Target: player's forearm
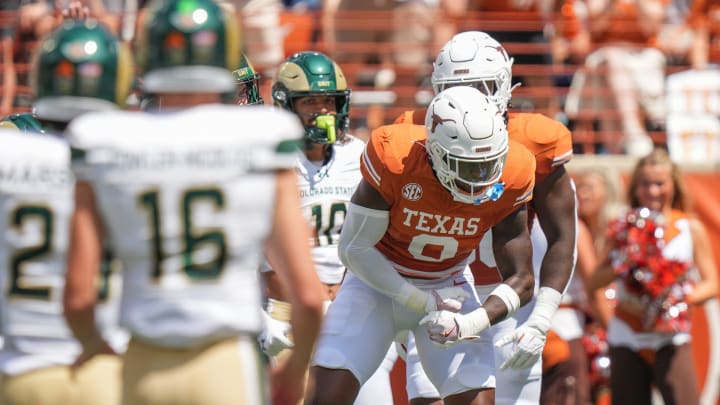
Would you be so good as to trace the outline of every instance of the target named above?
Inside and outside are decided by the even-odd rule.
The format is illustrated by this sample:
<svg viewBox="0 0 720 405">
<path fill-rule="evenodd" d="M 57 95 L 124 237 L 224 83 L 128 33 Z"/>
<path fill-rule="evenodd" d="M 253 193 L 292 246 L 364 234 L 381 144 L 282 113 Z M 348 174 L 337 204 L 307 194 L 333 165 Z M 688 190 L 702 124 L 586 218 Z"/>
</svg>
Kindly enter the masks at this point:
<svg viewBox="0 0 720 405">
<path fill-rule="evenodd" d="M 428 294 L 422 291 L 405 280 L 392 266 L 389 260 L 382 255 L 375 247 L 387 230 L 389 219 L 389 212 L 371 209 L 350 203 L 348 209 L 339 242 L 339 254 L 340 258 L 347 268 L 360 279 L 377 291 L 420 313 L 424 313 Z"/>
<path fill-rule="evenodd" d="M 319 335 L 322 319 L 322 310 L 318 311 L 315 306 L 293 305 L 291 315 L 291 322 L 293 334 L 293 342 L 294 344 L 292 356 L 290 361 L 293 362 L 293 367 L 305 368 L 308 366 L 315 343 Z"/>
<path fill-rule="evenodd" d="M 81 310 L 77 309 L 68 311 L 66 308 L 65 316 L 67 323 L 73 334 L 85 351 L 93 351 L 98 348 L 103 346 L 105 342 L 100 332 L 97 328 L 95 322 L 95 313 L 94 308 L 86 308 Z"/>
<path fill-rule="evenodd" d="M 540 287 L 549 287 L 563 294 L 573 273 L 575 262 L 577 232 L 577 224 L 575 188 L 569 176 L 563 167 L 555 170 L 548 178 L 536 187 L 536 200 L 532 201 L 535 206 L 539 223 L 547 242 L 547 249 L 544 256 L 539 273 L 539 280 L 536 280 Z"/>
<path fill-rule="evenodd" d="M 356 276 L 362 280 L 372 288 L 404 305 L 414 309 L 425 306 L 426 294 L 408 282 L 401 276 L 396 271 L 382 254 L 374 248 L 367 248 L 369 249 L 357 250 L 346 253 L 344 261 L 349 270 Z"/>
<path fill-rule="evenodd" d="M 549 244 L 545 255 L 543 259 L 539 273 L 539 280 L 536 281 L 540 287 L 549 287 L 561 293 L 565 291 L 573 272 L 574 254 L 574 242 L 570 240 L 559 239 Z"/>
<path fill-rule="evenodd" d="M 517 310 L 519 306 L 524 305 L 532 299 L 535 283 L 532 262 L 532 246 L 526 224 L 527 220 L 526 210 L 522 210 L 505 219 L 493 229 L 493 250 L 498 268 L 504 279 L 503 283 L 490 293 L 483 306 L 488 313 L 489 321 L 494 324 L 511 315 Z"/>
<path fill-rule="evenodd" d="M 523 206 L 507 216 L 492 229 L 492 247 L 498 269 L 505 283 L 515 291 L 520 299 L 520 305 L 524 305 L 532 299 L 534 288 L 534 280 L 532 260 L 532 246 L 528 228 L 527 208 Z"/>
<path fill-rule="evenodd" d="M 502 283 L 489 294 L 487 298 L 483 303 L 483 307 L 487 313 L 488 319 L 490 324 L 493 325 L 501 321 L 514 314 L 520 306 L 520 298 L 516 290 L 506 283 Z"/>
<path fill-rule="evenodd" d="M 504 283 L 514 290 L 520 300 L 520 305 L 524 305 L 532 299 L 536 280 L 534 279 L 532 263 L 532 246 L 528 238 L 523 237 L 512 239 L 503 243 L 499 243 L 493 240 L 494 250 L 497 265 L 504 279 Z"/>
<path fill-rule="evenodd" d="M 87 182 L 78 181 L 76 184 L 75 197 L 76 208 L 71 219 L 70 243 L 68 255 L 67 270 L 63 300 L 64 313 L 68 324 L 73 333 L 80 342 L 84 348 L 97 348 L 103 341 L 100 333 L 95 324 L 95 307 L 97 300 L 97 285 L 102 256 L 101 227 L 91 187 Z"/>
<path fill-rule="evenodd" d="M 95 287 L 96 273 L 89 272 L 80 274 L 79 270 L 81 265 L 79 261 L 70 259 L 69 263 L 70 269 L 67 276 L 63 299 L 64 315 L 68 325 L 73 334 L 84 348 L 88 348 L 99 347 L 103 340 L 95 322 L 95 306 L 97 299 L 97 291 Z M 71 257 L 75 256 L 71 252 Z"/>
<path fill-rule="evenodd" d="M 506 279 L 505 283 L 509 285 L 518 295 L 520 299 L 520 306 L 527 304 L 532 299 L 535 282 L 532 270 L 532 266 L 528 264 L 528 271 L 523 271 L 522 273 L 514 275 Z"/>
<path fill-rule="evenodd" d="M 468 338 L 479 335 L 482 331 L 514 314 L 520 306 L 520 298 L 515 290 L 506 283 L 500 283 L 488 296 L 482 306 L 466 314 L 458 315 L 454 317 L 456 323 L 459 331 L 458 333 L 461 338 Z M 527 282 L 532 283 L 531 279 Z"/>
</svg>

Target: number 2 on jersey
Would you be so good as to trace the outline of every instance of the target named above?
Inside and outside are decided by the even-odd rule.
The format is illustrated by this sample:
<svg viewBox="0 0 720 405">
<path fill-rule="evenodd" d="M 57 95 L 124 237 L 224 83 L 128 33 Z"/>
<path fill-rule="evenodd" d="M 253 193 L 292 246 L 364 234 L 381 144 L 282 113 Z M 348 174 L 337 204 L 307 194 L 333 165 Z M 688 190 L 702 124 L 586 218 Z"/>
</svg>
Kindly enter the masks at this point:
<svg viewBox="0 0 720 405">
<path fill-rule="evenodd" d="M 183 243 L 182 258 L 182 269 L 187 276 L 194 280 L 207 280 L 217 278 L 221 273 L 226 261 L 226 242 L 224 233 L 218 229 L 208 230 L 201 232 L 193 227 L 192 212 L 193 206 L 200 201 L 208 201 L 218 208 L 224 208 L 224 197 L 220 190 L 213 188 L 195 189 L 187 191 L 181 196 L 181 214 Z M 150 190 L 141 194 L 138 199 L 141 206 L 145 207 L 149 215 L 152 234 L 151 238 L 153 258 L 152 269 L 153 279 L 157 280 L 162 277 L 163 270 L 161 265 L 167 256 L 163 248 L 162 221 L 162 215 L 159 202 L 159 190 Z M 214 246 L 217 253 L 212 260 L 201 263 L 196 263 L 192 254 L 203 246 Z"/>
<path fill-rule="evenodd" d="M 19 250 L 11 259 L 11 284 L 9 290 L 9 295 L 15 297 L 41 299 L 49 299 L 50 295 L 50 286 L 23 286 L 20 281 L 22 277 L 22 269 L 24 262 L 30 261 L 34 259 L 38 259 L 51 251 L 53 230 L 53 215 L 49 208 L 41 206 L 19 206 L 11 215 L 12 224 L 16 227 L 20 228 L 26 225 L 28 221 L 34 219 L 39 220 L 42 228 L 42 235 L 40 243 Z"/>
<path fill-rule="evenodd" d="M 48 285 L 36 285 L 30 286 L 22 284 L 23 274 L 23 268 L 26 263 L 43 260 L 46 255 L 50 254 L 53 250 L 55 230 L 55 216 L 49 207 L 34 205 L 23 205 L 16 208 L 11 214 L 10 223 L 20 232 L 29 232 L 26 228 L 33 220 L 38 221 L 41 231 L 40 242 L 17 250 L 10 260 L 10 285 L 8 291 L 8 296 L 16 298 L 46 300 L 50 299 L 52 286 Z M 109 279 L 112 271 L 109 260 L 109 254 L 106 250 L 103 254 L 103 260 L 99 275 L 99 285 L 98 298 L 101 302 L 107 299 L 110 291 Z"/>
</svg>

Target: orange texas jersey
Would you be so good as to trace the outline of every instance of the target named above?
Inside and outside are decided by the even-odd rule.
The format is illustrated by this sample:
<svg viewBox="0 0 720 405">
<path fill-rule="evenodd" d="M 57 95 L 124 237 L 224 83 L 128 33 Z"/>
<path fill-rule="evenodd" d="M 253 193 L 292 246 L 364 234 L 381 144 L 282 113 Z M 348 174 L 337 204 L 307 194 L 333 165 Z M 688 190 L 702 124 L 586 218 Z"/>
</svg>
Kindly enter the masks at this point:
<svg viewBox="0 0 720 405">
<path fill-rule="evenodd" d="M 390 218 L 387 232 L 376 246 L 393 264 L 398 272 L 407 276 L 432 279 L 445 277 L 460 271 L 486 231 L 531 199 L 534 185 L 535 162 L 531 153 L 521 145 L 511 141 L 503 173 L 499 181 L 505 184 L 504 192 L 497 201 L 490 201 L 475 205 L 455 201 L 450 193 L 435 177 L 425 147 L 426 134 L 425 127 L 411 124 L 397 124 L 378 127 L 372 134 L 361 159 L 361 169 L 364 179 L 376 189 L 390 206 Z"/>
<path fill-rule="evenodd" d="M 523 145 L 535 156 L 536 164 L 536 183 L 540 183 L 558 167 L 568 163 L 573 155 L 571 134 L 567 127 L 558 121 L 541 114 L 533 113 L 509 113 L 508 127 L 509 138 Z"/>
<path fill-rule="evenodd" d="M 567 127 L 558 121 L 541 114 L 533 113 L 510 113 L 508 124 L 509 139 L 522 144 L 535 156 L 536 164 L 535 183 L 539 184 L 558 167 L 565 164 L 572 158 L 573 154 L 571 134 Z M 424 110 L 407 110 L 396 119 L 395 123 L 413 123 L 424 126 Z"/>
</svg>

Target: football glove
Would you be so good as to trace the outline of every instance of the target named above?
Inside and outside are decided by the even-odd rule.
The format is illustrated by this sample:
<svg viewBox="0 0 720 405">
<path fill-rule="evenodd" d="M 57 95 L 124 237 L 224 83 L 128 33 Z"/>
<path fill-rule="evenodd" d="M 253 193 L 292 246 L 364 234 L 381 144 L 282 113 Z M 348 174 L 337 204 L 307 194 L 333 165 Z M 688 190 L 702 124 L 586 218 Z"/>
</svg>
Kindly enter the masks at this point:
<svg viewBox="0 0 720 405">
<path fill-rule="evenodd" d="M 272 318 L 264 311 L 262 311 L 264 322 L 263 330 L 258 337 L 258 341 L 265 354 L 270 357 L 274 357 L 282 351 L 294 347 L 293 343 L 290 338 L 291 326 L 289 322 L 277 320 Z"/>
<path fill-rule="evenodd" d="M 461 314 L 442 310 L 432 312 L 425 316 L 420 322 L 421 325 L 426 325 L 430 340 L 442 346 L 450 346 L 462 340 L 475 339 L 482 331 L 490 326 L 490 322 L 485 309 L 481 308 L 467 314 Z"/>
<path fill-rule="evenodd" d="M 558 291 L 548 287 L 541 287 L 538 293 L 535 306 L 527 321 L 512 332 L 498 340 L 494 346 L 501 347 L 508 344 L 513 343 L 513 350 L 511 354 L 500 366 L 501 370 L 513 369 L 518 370 L 528 368 L 537 362 L 542 354 L 546 339 L 546 336 L 551 326 L 552 319 L 560 303 L 562 296 Z"/>
<path fill-rule="evenodd" d="M 501 364 L 500 369 L 503 370 L 511 369 L 518 370 L 528 368 L 537 362 L 542 354 L 546 339 L 548 325 L 546 330 L 544 325 L 535 323 L 530 319 L 510 334 L 502 338 L 496 342 L 496 347 L 500 347 L 514 342 L 512 355 Z"/>
</svg>

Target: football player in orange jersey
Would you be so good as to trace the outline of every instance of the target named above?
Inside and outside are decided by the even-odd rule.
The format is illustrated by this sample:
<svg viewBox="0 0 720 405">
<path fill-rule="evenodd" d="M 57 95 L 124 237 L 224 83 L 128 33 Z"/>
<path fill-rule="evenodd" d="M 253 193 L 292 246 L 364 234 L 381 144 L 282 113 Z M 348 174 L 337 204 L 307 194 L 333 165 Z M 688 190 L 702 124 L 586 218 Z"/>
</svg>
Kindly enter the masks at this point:
<svg viewBox="0 0 720 405">
<path fill-rule="evenodd" d="M 494 367 L 491 337 L 486 329 L 515 311 L 531 298 L 533 287 L 531 252 L 526 204 L 531 198 L 534 185 L 535 159 L 522 145 L 508 141 L 504 119 L 494 102 L 474 88 L 464 86 L 451 88 L 436 95 L 429 106 L 424 127 L 411 124 L 388 125 L 375 129 L 361 158 L 362 179 L 349 205 L 339 242 L 339 253 L 349 272 L 326 316 L 320 340 L 313 360 L 316 386 L 312 404 L 352 404 L 360 386 L 377 368 L 397 333 L 408 329 L 414 333 L 424 369 L 446 404 L 492 404 L 494 400 Z M 474 293 L 467 265 L 483 235 L 491 228 L 504 282 L 492 292 L 482 306 Z M 427 330 L 425 324 L 456 312 L 465 314 L 452 330 Z M 458 344 L 443 345 L 447 341 Z"/>
<path fill-rule="evenodd" d="M 540 401 L 543 366 L 541 356 L 553 318 L 561 302 L 570 299 L 570 295 L 562 297 L 573 271 L 575 260 L 575 232 L 576 224 L 574 187 L 564 165 L 572 158 L 572 144 L 570 131 L 562 124 L 541 114 L 521 113 L 507 114 L 509 140 L 520 143 L 533 153 L 536 164 L 534 197 L 530 207 L 530 218 L 535 276 L 539 287 L 531 304 L 523 307 L 512 317 L 492 328 L 496 345 L 497 382 L 496 399 L 497 404 L 535 404 Z M 435 62 L 431 79 L 436 92 L 455 86 L 469 86 L 479 89 L 495 102 L 501 111 L 506 114 L 511 96 L 512 59 L 498 42 L 484 32 L 470 31 L 457 34 L 442 48 Z M 477 251 L 479 255 L 469 264 L 474 276 L 477 294 L 482 300 L 503 278 L 492 250 L 492 242 L 488 233 Z M 408 394 L 413 405 L 440 402 L 438 394 L 423 374 L 413 344 L 409 342 L 407 354 L 408 370 Z M 582 325 L 566 328 L 561 340 L 569 340 L 582 334 Z M 395 122 L 416 122 L 422 111 L 406 111 Z M 578 391 L 588 387 L 585 374 L 581 371 L 575 375 Z M 453 322 L 445 318 L 444 323 L 452 327 Z M 460 323 L 458 316 L 454 316 L 455 323 Z M 551 334 L 554 341 L 557 335 Z"/>
</svg>

